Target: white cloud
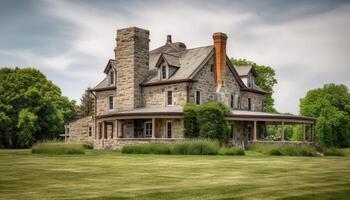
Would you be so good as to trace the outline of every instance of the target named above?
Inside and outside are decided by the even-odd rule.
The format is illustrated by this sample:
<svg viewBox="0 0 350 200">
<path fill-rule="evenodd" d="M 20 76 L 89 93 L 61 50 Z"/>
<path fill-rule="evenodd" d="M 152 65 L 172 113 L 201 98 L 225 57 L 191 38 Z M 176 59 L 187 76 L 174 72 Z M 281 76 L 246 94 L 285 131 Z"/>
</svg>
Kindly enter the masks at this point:
<svg viewBox="0 0 350 200">
<path fill-rule="evenodd" d="M 64 30 L 72 37 L 64 41 L 68 48 L 52 56 L 44 56 L 35 52 L 15 52 L 30 64 L 36 64 L 57 72 L 71 79 L 85 77 L 85 82 L 73 85 L 63 85 L 61 90 L 72 98 L 78 99 L 84 88 L 98 83 L 103 75 L 102 71 L 108 59 L 114 57 L 116 29 L 132 26 L 137 26 L 150 30 L 151 48 L 155 48 L 164 44 L 167 34 L 173 35 L 173 41 L 180 41 L 185 42 L 188 48 L 212 44 L 212 34 L 218 31 L 228 33 L 228 55 L 232 57 L 249 59 L 258 63 L 275 67 L 278 81 L 274 94 L 277 110 L 284 112 L 298 113 L 299 100 L 308 90 L 328 82 L 345 83 L 350 86 L 348 76 L 350 72 L 348 55 L 350 54 L 350 6 L 337 7 L 330 11 L 307 15 L 273 23 L 252 9 L 248 10 L 241 8 L 239 4 L 232 6 L 213 3 L 209 1 L 197 1 L 193 2 L 183 1 L 170 2 L 162 1 L 133 2 L 121 1 L 112 2 L 107 6 L 90 5 L 73 1 L 43 1 L 44 4 L 40 8 L 44 15 L 72 25 L 69 30 Z M 52 76 L 53 80 L 60 77 Z"/>
</svg>

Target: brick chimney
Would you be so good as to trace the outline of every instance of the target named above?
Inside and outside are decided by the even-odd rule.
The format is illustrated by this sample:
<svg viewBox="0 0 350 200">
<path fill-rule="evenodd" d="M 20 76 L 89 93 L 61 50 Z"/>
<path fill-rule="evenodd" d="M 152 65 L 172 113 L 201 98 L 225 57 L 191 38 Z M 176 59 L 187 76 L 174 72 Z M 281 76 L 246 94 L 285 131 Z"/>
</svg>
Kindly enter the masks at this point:
<svg viewBox="0 0 350 200">
<path fill-rule="evenodd" d="M 214 42 L 215 56 L 215 79 L 217 87 L 217 91 L 221 89 L 221 88 L 224 83 L 224 79 L 226 75 L 226 46 L 227 36 L 225 33 L 217 32 L 218 33 L 214 33 L 213 38 Z"/>
<path fill-rule="evenodd" d="M 117 44 L 115 50 L 115 56 L 117 71 L 117 76 L 116 107 L 117 111 L 127 111 L 132 110 L 136 108 L 141 107 L 141 89 L 140 85 L 147 75 L 149 68 L 149 32 L 150 31 L 135 27 L 128 28 L 117 30 L 117 36 L 116 40 Z"/>
</svg>

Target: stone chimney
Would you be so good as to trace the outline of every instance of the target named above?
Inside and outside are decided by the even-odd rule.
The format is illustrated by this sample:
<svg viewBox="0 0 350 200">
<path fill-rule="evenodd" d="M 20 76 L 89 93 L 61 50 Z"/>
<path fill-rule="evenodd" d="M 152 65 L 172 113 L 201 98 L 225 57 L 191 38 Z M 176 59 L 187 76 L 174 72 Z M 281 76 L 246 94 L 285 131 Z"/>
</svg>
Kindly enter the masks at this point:
<svg viewBox="0 0 350 200">
<path fill-rule="evenodd" d="M 150 31 L 135 27 L 128 28 L 117 30 L 117 37 L 116 39 L 117 45 L 115 49 L 115 57 L 117 69 L 117 76 L 116 83 L 117 81 L 116 102 L 116 108 L 118 112 L 123 111 L 127 111 L 132 110 L 136 108 L 141 107 L 141 89 L 140 85 L 147 75 L 149 68 L 149 32 Z"/>
<path fill-rule="evenodd" d="M 224 83 L 224 79 L 226 75 L 226 46 L 227 36 L 225 33 L 217 32 L 219 33 L 214 33 L 213 38 L 214 42 L 215 56 L 215 79 L 217 87 L 217 91 L 221 89 L 221 88 Z"/>
<path fill-rule="evenodd" d="M 171 35 L 167 35 L 167 41 L 166 42 L 167 44 L 172 43 L 172 36 Z"/>
</svg>

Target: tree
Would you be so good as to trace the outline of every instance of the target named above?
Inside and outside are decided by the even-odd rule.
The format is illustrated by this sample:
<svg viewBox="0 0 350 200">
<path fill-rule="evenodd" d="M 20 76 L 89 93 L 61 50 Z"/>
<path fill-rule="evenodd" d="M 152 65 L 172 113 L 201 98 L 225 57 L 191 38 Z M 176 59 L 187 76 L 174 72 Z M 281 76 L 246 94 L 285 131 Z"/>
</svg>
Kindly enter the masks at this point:
<svg viewBox="0 0 350 200">
<path fill-rule="evenodd" d="M 230 60 L 233 65 L 243 66 L 246 65 L 250 65 L 254 67 L 257 73 L 257 77 L 255 78 L 255 82 L 257 86 L 258 86 L 267 92 L 269 92 L 273 93 L 273 86 L 278 83 L 275 77 L 275 72 L 273 68 L 269 66 L 261 65 L 256 64 L 255 62 L 249 61 L 245 59 L 237 59 L 231 58 Z M 270 95 L 265 99 L 266 111 L 268 112 L 277 113 L 276 109 L 274 107 L 274 100 L 272 96 Z"/>
<path fill-rule="evenodd" d="M 64 124 L 75 118 L 77 108 L 74 101 L 70 101 L 67 97 L 62 96 L 60 88 L 55 85 L 50 81 L 38 70 L 30 68 L 1 68 L 0 73 L 0 147 L 7 148 L 18 148 L 27 147 L 39 140 L 55 138 L 60 134 L 64 132 Z"/>
<path fill-rule="evenodd" d="M 229 129 L 227 121 L 224 118 L 230 114 L 230 109 L 224 105 L 218 102 L 212 101 L 214 102 L 209 102 L 202 105 L 198 106 L 191 104 L 187 104 L 184 108 L 185 115 L 184 122 L 184 129 L 185 137 L 192 138 L 196 138 L 196 137 L 212 139 L 217 140 L 222 144 L 227 144 L 229 137 Z"/>
<path fill-rule="evenodd" d="M 350 147 L 350 109 L 349 111 L 350 103 L 350 94 L 347 87 L 344 85 L 326 84 L 321 88 L 308 91 L 305 97 L 300 100 L 300 114 L 306 116 L 316 118 L 316 124 L 317 140 L 319 144 L 327 146 L 346 147 Z"/>
<path fill-rule="evenodd" d="M 90 92 L 90 88 L 88 88 L 84 93 L 80 99 L 79 112 L 80 117 L 84 117 L 89 116 L 92 114 L 93 104 L 92 98 Z"/>
<path fill-rule="evenodd" d="M 196 105 L 192 104 L 186 104 L 184 107 L 184 130 L 183 130 L 185 138 L 195 138 L 199 136 L 199 125 L 197 119 L 197 114 L 198 108 Z"/>
</svg>

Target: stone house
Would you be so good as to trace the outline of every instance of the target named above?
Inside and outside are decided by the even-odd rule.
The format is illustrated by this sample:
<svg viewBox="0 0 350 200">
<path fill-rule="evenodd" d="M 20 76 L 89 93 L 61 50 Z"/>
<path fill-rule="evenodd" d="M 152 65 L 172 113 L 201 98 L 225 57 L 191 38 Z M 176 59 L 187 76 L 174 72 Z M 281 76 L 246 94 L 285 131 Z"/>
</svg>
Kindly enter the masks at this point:
<svg viewBox="0 0 350 200">
<path fill-rule="evenodd" d="M 94 115 L 73 122 L 66 126 L 70 141 L 83 140 L 89 140 L 94 142 L 94 148 L 98 149 L 107 148 L 119 148 L 126 144 L 134 144 L 154 142 L 174 142 L 183 138 L 183 107 L 186 103 L 201 104 L 211 101 L 219 101 L 231 108 L 232 114 L 226 118 L 231 125 L 233 145 L 247 145 L 251 142 L 264 141 L 266 137 L 265 124 L 282 124 L 282 143 L 284 139 L 284 124 L 298 123 L 304 125 L 304 142 L 314 142 L 314 119 L 300 116 L 265 113 L 264 99 L 270 94 L 257 86 L 254 81 L 256 74 L 254 67 L 250 66 L 233 66 L 226 55 L 226 49 L 227 35 L 223 33 L 213 33 L 212 45 L 195 48 L 187 48 L 185 44 L 180 42 L 173 42 L 169 34 L 164 45 L 153 50 L 149 51 L 149 31 L 136 27 L 124 28 L 117 31 L 115 54 L 115 59 L 109 60 L 104 70 L 105 78 L 90 91 L 94 100 Z M 310 129 L 313 135 L 306 141 L 305 132 L 306 125 Z"/>
</svg>

